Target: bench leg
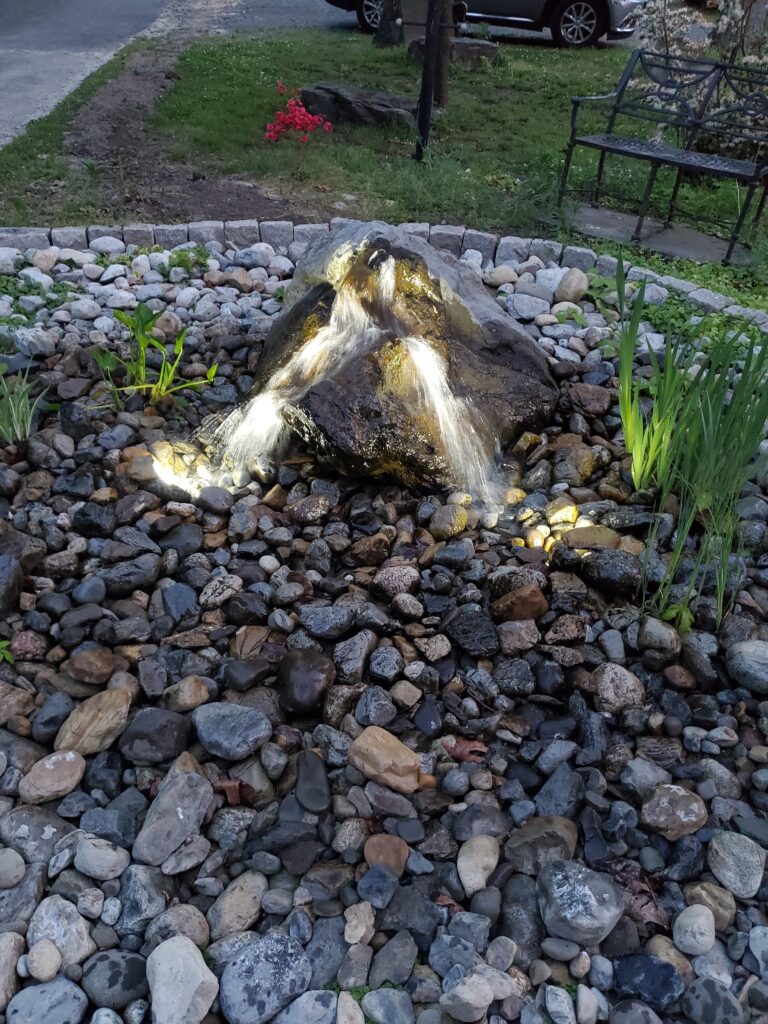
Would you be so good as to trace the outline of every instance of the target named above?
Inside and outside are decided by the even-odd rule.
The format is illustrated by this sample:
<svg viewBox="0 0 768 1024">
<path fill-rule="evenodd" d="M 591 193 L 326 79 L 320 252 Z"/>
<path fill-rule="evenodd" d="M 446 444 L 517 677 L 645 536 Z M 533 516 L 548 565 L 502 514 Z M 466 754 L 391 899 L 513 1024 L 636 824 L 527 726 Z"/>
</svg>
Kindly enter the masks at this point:
<svg viewBox="0 0 768 1024">
<path fill-rule="evenodd" d="M 598 199 L 604 173 L 607 155 L 607 151 L 602 151 L 600 154 L 597 171 L 596 179 L 593 187 L 591 204 L 594 206 L 598 206 Z"/>
<path fill-rule="evenodd" d="M 558 208 L 562 205 L 563 199 L 566 189 L 567 181 L 572 160 L 574 148 L 573 142 L 569 141 L 566 151 L 564 165 L 558 192 L 557 204 Z"/>
<path fill-rule="evenodd" d="M 746 220 L 752 201 L 756 187 L 756 184 L 751 184 L 748 189 L 742 209 L 730 237 L 728 248 L 722 264 L 727 265 L 730 263 L 733 252 L 737 243 L 743 226 Z"/>
<path fill-rule="evenodd" d="M 644 196 L 642 200 L 636 225 L 632 237 L 632 241 L 639 241 L 641 237 L 641 233 L 643 224 L 647 211 L 655 181 L 660 165 L 657 163 L 653 163 L 651 168 Z"/>
<path fill-rule="evenodd" d="M 759 225 L 768 200 L 768 182 L 766 182 L 753 222 L 753 229 Z"/>
<path fill-rule="evenodd" d="M 679 168 L 676 177 L 664 225 L 665 229 L 671 227 L 674 209 L 675 205 L 682 182 L 683 176 L 683 168 Z"/>
</svg>

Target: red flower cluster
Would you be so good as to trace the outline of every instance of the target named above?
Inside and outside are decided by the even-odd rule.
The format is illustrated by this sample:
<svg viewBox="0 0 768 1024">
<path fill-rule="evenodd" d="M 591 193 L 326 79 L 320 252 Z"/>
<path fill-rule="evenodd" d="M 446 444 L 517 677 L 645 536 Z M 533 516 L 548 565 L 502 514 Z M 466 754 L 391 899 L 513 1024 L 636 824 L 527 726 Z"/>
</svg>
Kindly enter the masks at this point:
<svg viewBox="0 0 768 1024">
<path fill-rule="evenodd" d="M 307 144 L 311 133 L 319 129 L 327 133 L 332 132 L 332 124 L 322 115 L 313 115 L 309 113 L 301 100 L 297 89 L 293 97 L 287 101 L 286 109 L 276 111 L 275 120 L 267 125 L 265 131 L 265 139 L 269 142 L 278 142 L 282 136 L 289 132 L 297 132 L 301 144 Z M 278 94 L 283 95 L 287 90 L 281 79 L 277 85 Z"/>
</svg>

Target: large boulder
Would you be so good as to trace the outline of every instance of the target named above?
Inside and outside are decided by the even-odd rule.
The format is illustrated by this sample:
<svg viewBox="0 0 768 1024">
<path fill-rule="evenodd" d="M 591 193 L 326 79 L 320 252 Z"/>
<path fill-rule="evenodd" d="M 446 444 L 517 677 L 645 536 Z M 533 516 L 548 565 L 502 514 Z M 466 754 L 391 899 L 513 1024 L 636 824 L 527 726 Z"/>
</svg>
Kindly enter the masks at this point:
<svg viewBox="0 0 768 1024">
<path fill-rule="evenodd" d="M 554 408 L 556 390 L 543 354 L 520 325 L 501 309 L 482 283 L 476 270 L 401 229 L 375 222 L 346 226 L 315 243 L 301 261 L 286 296 L 286 308 L 267 335 L 251 399 L 260 396 L 257 410 L 251 405 L 252 421 L 263 431 L 265 394 L 279 394 L 277 413 L 322 461 L 357 475 L 394 478 L 408 485 L 438 486 L 452 484 L 481 488 L 487 477 L 485 469 L 499 446 L 505 447 L 523 431 L 544 425 Z M 263 456 L 264 451 L 247 451 L 251 429 L 240 430 L 237 446 L 230 441 L 250 407 L 235 412 L 215 436 L 216 460 Z"/>
<path fill-rule="evenodd" d="M 398 124 L 407 129 L 416 129 L 416 99 L 332 83 L 320 83 L 302 89 L 301 98 L 309 113 L 323 115 L 333 124 L 345 123 L 366 126 L 379 127 L 383 125 Z"/>
</svg>

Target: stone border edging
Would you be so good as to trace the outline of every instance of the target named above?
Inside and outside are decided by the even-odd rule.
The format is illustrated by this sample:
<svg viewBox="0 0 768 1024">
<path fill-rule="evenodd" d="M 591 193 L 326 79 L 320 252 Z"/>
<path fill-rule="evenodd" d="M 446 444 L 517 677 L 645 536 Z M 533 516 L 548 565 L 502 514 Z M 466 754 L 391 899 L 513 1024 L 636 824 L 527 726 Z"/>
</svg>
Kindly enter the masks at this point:
<svg viewBox="0 0 768 1024">
<path fill-rule="evenodd" d="M 229 221 L 208 220 L 176 224 L 154 224 L 98 225 L 42 228 L 24 227 L 0 227 L 0 246 L 21 249 L 55 246 L 84 250 L 98 239 L 108 237 L 118 239 L 126 245 L 174 247 L 190 243 L 229 242 L 242 248 L 262 241 L 284 250 L 293 244 L 308 244 L 337 227 L 360 221 L 338 217 L 326 223 L 295 223 L 289 220 L 273 221 L 243 220 Z M 601 255 L 586 246 L 566 245 L 552 240 L 505 236 L 456 225 L 431 225 L 426 222 L 407 222 L 398 226 L 423 238 L 436 247 L 458 256 L 471 249 L 480 252 L 483 257 L 501 263 L 508 261 L 522 262 L 532 256 L 570 268 L 586 270 L 595 269 L 602 276 L 614 276 L 618 261 L 616 257 Z M 739 305 L 734 299 L 671 275 L 663 275 L 639 266 L 632 266 L 627 275 L 629 280 L 647 279 L 680 293 L 703 314 L 720 311 L 753 320 L 764 333 L 768 333 L 768 312 Z"/>
</svg>

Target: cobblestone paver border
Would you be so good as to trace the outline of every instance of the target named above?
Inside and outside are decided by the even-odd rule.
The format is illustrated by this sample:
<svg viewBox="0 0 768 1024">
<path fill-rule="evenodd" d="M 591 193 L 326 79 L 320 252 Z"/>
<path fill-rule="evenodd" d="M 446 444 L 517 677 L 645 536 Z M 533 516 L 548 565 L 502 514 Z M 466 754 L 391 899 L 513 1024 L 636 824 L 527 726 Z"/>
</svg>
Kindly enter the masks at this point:
<svg viewBox="0 0 768 1024">
<path fill-rule="evenodd" d="M 176 224 L 154 224 L 98 225 L 45 228 L 24 227 L 0 228 L 0 248 L 37 249 L 55 245 L 63 248 L 86 249 L 96 240 L 106 237 L 118 239 L 126 245 L 175 247 L 187 244 L 230 243 L 235 247 L 245 247 L 258 242 L 270 243 L 277 251 L 287 252 L 289 247 L 305 245 L 335 228 L 353 222 L 348 218 L 334 218 L 328 223 L 295 223 L 289 220 L 269 221 L 247 220 L 225 221 L 210 220 Z M 589 247 L 562 244 L 552 240 L 499 235 L 463 226 L 414 222 L 399 226 L 426 239 L 438 249 L 446 250 L 458 256 L 471 249 L 498 263 L 523 261 L 532 256 L 570 268 L 594 269 L 603 276 L 613 276 L 617 263 L 616 257 L 599 254 Z M 735 299 L 672 276 L 659 274 L 641 266 L 632 266 L 628 273 L 629 279 L 648 279 L 685 296 L 702 314 L 718 311 L 751 319 L 768 334 L 768 311 L 741 306 Z"/>
</svg>

